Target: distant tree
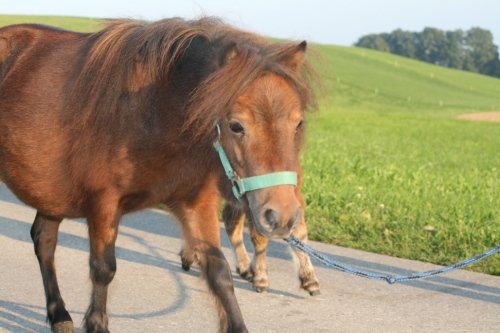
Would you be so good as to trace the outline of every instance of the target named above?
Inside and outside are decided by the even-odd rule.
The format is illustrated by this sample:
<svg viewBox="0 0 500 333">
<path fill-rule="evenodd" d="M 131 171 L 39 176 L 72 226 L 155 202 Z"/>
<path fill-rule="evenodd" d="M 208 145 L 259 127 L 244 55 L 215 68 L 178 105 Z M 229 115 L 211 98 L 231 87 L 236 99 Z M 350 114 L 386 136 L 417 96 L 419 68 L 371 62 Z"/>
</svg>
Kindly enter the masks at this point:
<svg viewBox="0 0 500 333">
<path fill-rule="evenodd" d="M 425 28 L 422 32 L 418 34 L 418 45 L 417 58 L 424 61 L 432 63 L 438 65 L 446 66 L 447 62 L 446 58 L 448 43 L 445 32 L 441 30 L 434 28 Z"/>
<path fill-rule="evenodd" d="M 372 34 L 361 37 L 356 44 L 356 46 L 364 48 L 372 49 L 385 52 L 390 52 L 390 49 L 384 37 L 384 35 L 388 35 L 386 34 Z"/>
<path fill-rule="evenodd" d="M 469 70 L 475 70 L 481 73 L 486 74 L 496 71 L 499 59 L 498 49 L 493 40 L 493 36 L 490 31 L 475 27 L 468 30 L 465 36 L 465 48 L 467 51 L 469 58 L 467 64 L 466 64 L 468 68 L 463 68 Z"/>
<path fill-rule="evenodd" d="M 493 36 L 491 32 L 487 30 L 479 28 L 472 28 L 465 32 L 463 30 L 445 31 L 435 28 L 425 27 L 422 32 L 414 32 L 404 31 L 400 29 L 395 30 L 390 33 L 376 34 L 372 34 L 361 37 L 355 44 L 355 46 L 373 49 L 381 51 L 394 53 L 399 55 L 417 59 L 438 65 L 482 73 L 488 75 L 500 77 L 500 62 L 498 48 L 493 41 Z"/>
<path fill-rule="evenodd" d="M 465 51 L 463 46 L 464 44 L 465 35 L 463 30 L 459 29 L 454 31 L 447 31 L 446 34 L 447 41 L 446 54 L 446 58 L 447 62 L 443 66 L 454 68 L 464 69 Z"/>
<path fill-rule="evenodd" d="M 415 40 L 415 33 L 410 32 L 401 30 L 402 29 L 397 29 L 390 33 L 387 38 L 390 49 L 390 52 L 396 54 L 412 58 L 416 58 L 417 50 Z"/>
</svg>

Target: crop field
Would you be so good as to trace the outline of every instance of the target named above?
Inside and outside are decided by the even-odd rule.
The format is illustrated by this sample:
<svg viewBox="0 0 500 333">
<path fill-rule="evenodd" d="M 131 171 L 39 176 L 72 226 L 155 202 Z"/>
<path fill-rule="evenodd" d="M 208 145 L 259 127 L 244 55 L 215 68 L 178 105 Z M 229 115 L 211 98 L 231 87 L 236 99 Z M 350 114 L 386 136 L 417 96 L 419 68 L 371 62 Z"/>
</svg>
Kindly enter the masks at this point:
<svg viewBox="0 0 500 333">
<path fill-rule="evenodd" d="M 358 48 L 323 45 L 312 45 L 312 59 L 322 79 L 322 87 L 318 93 L 320 109 L 308 115 L 308 138 L 302 158 L 304 173 L 304 193 L 307 205 L 306 214 L 311 239 L 375 252 L 441 264 L 448 264 L 473 255 L 500 243 L 500 123 L 457 120 L 457 116 L 466 113 L 500 111 L 500 80 L 476 74 L 442 68 L 392 55 Z M 23 22 L 41 22 L 81 31 L 93 31 L 101 25 L 98 20 L 78 18 L 0 16 L 0 25 Z M 473 270 L 500 275 L 500 255 L 473 266 Z"/>
</svg>

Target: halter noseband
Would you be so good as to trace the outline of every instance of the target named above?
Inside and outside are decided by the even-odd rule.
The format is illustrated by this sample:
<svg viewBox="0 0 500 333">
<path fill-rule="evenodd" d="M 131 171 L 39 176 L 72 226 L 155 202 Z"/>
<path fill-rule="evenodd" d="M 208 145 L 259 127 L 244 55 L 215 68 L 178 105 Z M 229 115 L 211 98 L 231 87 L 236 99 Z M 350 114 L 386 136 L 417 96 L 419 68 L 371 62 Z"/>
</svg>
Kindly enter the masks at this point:
<svg viewBox="0 0 500 333">
<path fill-rule="evenodd" d="M 226 175 L 232 184 L 232 192 L 239 202 L 246 192 L 279 185 L 290 185 L 297 186 L 297 172 L 288 171 L 274 172 L 261 175 L 244 178 L 240 178 L 233 169 L 221 144 L 220 143 L 220 138 L 221 132 L 219 122 L 216 125 L 218 136 L 213 145 L 218 154 Z"/>
</svg>

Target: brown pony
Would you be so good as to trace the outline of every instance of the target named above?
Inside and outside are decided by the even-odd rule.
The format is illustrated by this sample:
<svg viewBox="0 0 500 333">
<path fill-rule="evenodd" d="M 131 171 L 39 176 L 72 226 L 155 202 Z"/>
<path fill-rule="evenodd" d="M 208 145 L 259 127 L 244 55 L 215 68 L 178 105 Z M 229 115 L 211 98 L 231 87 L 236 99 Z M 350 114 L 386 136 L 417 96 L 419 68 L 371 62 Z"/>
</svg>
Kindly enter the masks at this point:
<svg viewBox="0 0 500 333">
<path fill-rule="evenodd" d="M 53 332 L 73 332 L 73 324 L 59 291 L 54 263 L 58 229 L 63 218 L 86 217 L 88 226 L 90 246 L 91 301 L 84 322 L 87 333 L 109 332 L 106 308 L 107 290 L 116 270 L 115 245 L 120 218 L 124 214 L 164 202 L 182 224 L 183 234 L 199 264 L 217 304 L 220 317 L 220 330 L 224 332 L 247 332 L 234 292 L 230 269 L 220 249 L 218 210 L 222 197 L 252 216 L 252 222 L 264 236 L 286 237 L 301 220 L 302 211 L 298 187 L 283 185 L 248 192 L 240 204 L 232 197 L 231 188 L 212 145 L 217 136 L 215 124 L 220 124 L 220 140 L 235 171 L 243 178 L 276 171 L 299 171 L 299 152 L 303 139 L 303 116 L 311 101 L 304 55 L 306 44 L 270 43 L 258 36 L 237 30 L 211 18 L 189 21 L 175 18 L 149 23 L 131 20 L 116 21 L 97 33 L 81 34 L 38 25 L 17 25 L 0 29 L 0 177 L 21 200 L 37 209 L 31 233 L 43 280 L 47 304 L 47 315 Z"/>
</svg>

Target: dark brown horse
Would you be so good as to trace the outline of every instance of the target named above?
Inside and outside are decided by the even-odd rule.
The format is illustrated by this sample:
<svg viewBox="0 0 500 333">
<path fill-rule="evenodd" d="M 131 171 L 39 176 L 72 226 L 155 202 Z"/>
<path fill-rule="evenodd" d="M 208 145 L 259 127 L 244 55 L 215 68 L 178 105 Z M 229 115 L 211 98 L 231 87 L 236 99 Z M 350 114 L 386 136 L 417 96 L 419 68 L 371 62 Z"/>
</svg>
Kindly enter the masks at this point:
<svg viewBox="0 0 500 333">
<path fill-rule="evenodd" d="M 88 225 L 90 246 L 90 275 L 93 287 L 90 304 L 85 317 L 86 333 L 109 332 L 106 308 L 107 290 L 116 270 L 115 245 L 120 218 L 123 214 L 164 202 L 179 220 L 193 256 L 197 259 L 219 308 L 221 332 L 247 332 L 234 292 L 230 270 L 220 249 L 218 209 L 222 196 L 252 216 L 252 222 L 264 236 L 286 237 L 301 220 L 302 209 L 295 186 L 279 185 L 249 192 L 239 203 L 231 194 L 231 183 L 226 177 L 212 143 L 219 137 L 214 125 L 220 126 L 220 141 L 237 175 L 245 177 L 280 171 L 299 172 L 299 150 L 302 144 L 304 111 L 311 103 L 304 53 L 307 44 L 269 43 L 263 38 L 231 28 L 215 19 L 204 18 L 196 21 L 170 19 L 149 23 L 130 20 L 116 21 L 100 32 L 87 35 L 36 25 L 18 25 L 0 29 L 0 177 L 20 199 L 38 210 L 31 233 L 43 280 L 47 303 L 47 315 L 54 332 L 73 332 L 73 324 L 59 291 L 54 262 L 58 228 L 64 217 L 86 217 Z"/>
</svg>

